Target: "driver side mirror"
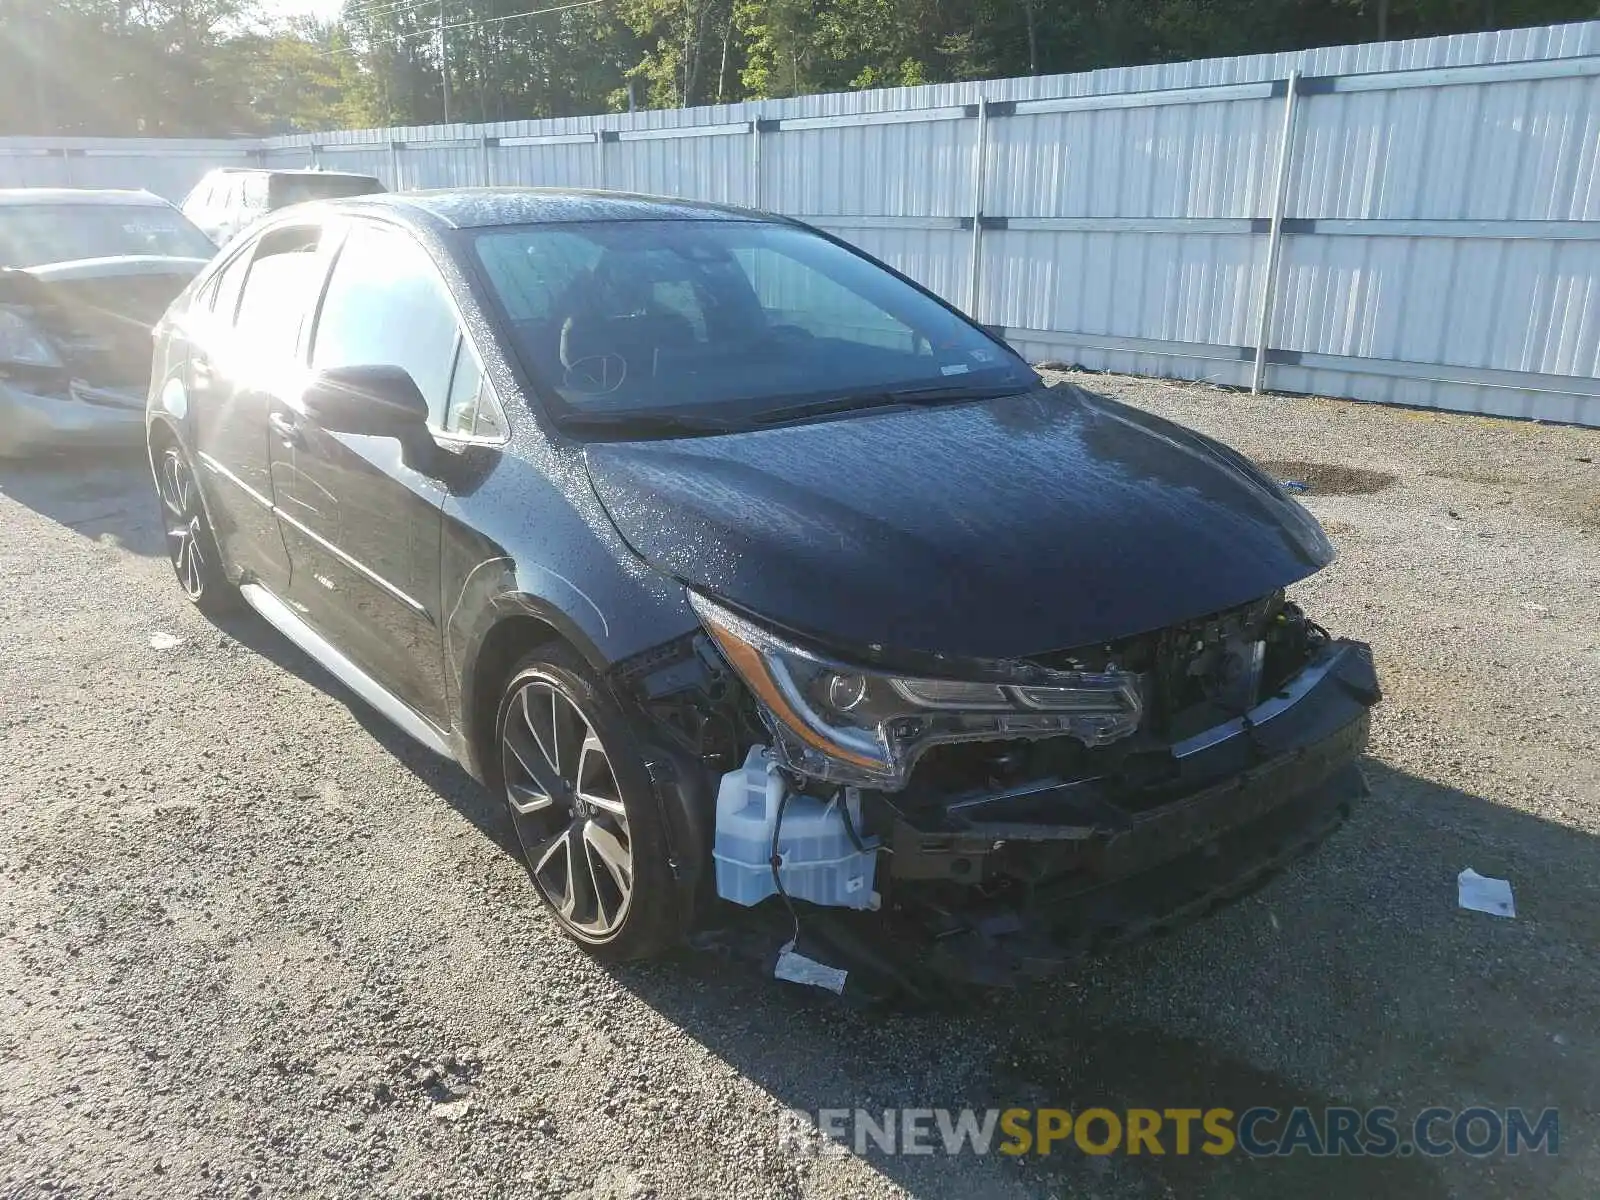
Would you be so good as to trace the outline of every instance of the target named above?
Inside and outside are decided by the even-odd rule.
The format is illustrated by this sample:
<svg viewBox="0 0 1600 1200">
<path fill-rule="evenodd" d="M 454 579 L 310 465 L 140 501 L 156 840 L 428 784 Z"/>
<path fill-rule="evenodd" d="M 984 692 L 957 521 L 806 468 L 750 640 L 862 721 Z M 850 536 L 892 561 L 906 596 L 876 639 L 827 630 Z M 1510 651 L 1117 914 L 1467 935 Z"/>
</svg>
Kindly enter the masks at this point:
<svg viewBox="0 0 1600 1200">
<path fill-rule="evenodd" d="M 327 431 L 359 435 L 395 437 L 408 447 L 428 438 L 428 405 L 413 378 L 402 368 L 390 365 L 363 365 L 330 368 L 317 371 L 302 395 L 302 405 L 306 418 Z"/>
</svg>

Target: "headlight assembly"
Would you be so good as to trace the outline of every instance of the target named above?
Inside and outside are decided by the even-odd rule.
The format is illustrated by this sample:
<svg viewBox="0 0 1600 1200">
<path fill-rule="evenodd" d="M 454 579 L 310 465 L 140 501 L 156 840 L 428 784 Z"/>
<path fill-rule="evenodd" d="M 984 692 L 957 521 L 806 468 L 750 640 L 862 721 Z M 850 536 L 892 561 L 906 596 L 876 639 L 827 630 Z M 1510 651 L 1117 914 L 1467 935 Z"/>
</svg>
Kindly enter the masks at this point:
<svg viewBox="0 0 1600 1200">
<path fill-rule="evenodd" d="M 17 366 L 38 370 L 61 370 L 63 363 L 51 342 L 32 322 L 18 312 L 0 307 L 0 366 Z"/>
<path fill-rule="evenodd" d="M 692 590 L 688 597 L 709 634 L 759 702 L 774 733 L 779 760 L 800 773 L 827 780 L 893 790 L 904 787 L 915 759 L 930 745 L 963 741 L 1072 736 L 1093 747 L 1127 736 L 1138 727 L 1142 709 L 1138 676 L 1125 672 L 1040 672 L 1023 684 L 892 676 L 838 661 L 799 646 Z"/>
</svg>

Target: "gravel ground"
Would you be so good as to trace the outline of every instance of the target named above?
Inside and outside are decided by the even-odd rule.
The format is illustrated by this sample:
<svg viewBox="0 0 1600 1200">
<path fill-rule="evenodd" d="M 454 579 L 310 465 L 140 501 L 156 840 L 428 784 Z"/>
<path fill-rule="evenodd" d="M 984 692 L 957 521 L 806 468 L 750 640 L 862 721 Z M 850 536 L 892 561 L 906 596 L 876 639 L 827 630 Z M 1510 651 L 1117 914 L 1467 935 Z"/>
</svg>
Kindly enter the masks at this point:
<svg viewBox="0 0 1600 1200">
<path fill-rule="evenodd" d="M 1342 557 L 1299 596 L 1329 629 L 1372 641 L 1387 689 L 1366 768 L 1374 795 L 1326 845 L 1251 897 L 1178 934 L 1096 962 L 1071 978 L 952 1015 L 869 1015 L 690 952 L 661 964 L 605 970 L 552 932 L 514 859 L 498 809 L 458 771 L 407 744 L 254 618 L 216 628 L 186 606 L 168 573 L 147 480 L 135 463 L 0 468 L 0 725 L 0 1197 L 42 1196 L 835 1196 L 1366 1197 L 1593 1196 L 1600 1192 L 1600 851 L 1600 460 L 1600 432 L 1228 393 L 1198 386 L 1087 376 L 1079 381 L 1207 431 L 1313 485 L 1305 500 L 1332 532 Z M 780 1151 L 774 1129 L 784 1108 L 1042 1104 L 1163 1107 L 1327 1104 L 1560 1107 L 1560 1154 L 1511 1160 L 1104 1158 L 815 1157 Z M 1453 877 L 1466 865 L 1514 882 L 1516 920 L 1458 911 Z"/>
</svg>

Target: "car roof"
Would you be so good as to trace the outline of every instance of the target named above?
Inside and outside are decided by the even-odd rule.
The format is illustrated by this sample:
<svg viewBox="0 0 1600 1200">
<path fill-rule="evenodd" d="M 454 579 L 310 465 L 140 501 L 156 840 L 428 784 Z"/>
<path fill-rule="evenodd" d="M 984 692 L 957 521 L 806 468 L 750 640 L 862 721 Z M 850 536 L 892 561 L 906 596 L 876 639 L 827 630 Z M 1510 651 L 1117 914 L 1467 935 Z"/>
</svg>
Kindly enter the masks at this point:
<svg viewBox="0 0 1600 1200">
<path fill-rule="evenodd" d="M 339 211 L 381 211 L 403 217 L 422 217 L 449 228 L 586 221 L 670 220 L 733 220 L 762 221 L 781 220 L 752 210 L 710 203 L 621 192 L 521 187 L 495 187 L 387 193 L 320 202 Z"/>
<path fill-rule="evenodd" d="M 144 206 L 172 207 L 169 202 L 149 192 L 138 190 L 54 188 L 0 188 L 0 206 L 44 204 L 66 204 Z"/>
</svg>

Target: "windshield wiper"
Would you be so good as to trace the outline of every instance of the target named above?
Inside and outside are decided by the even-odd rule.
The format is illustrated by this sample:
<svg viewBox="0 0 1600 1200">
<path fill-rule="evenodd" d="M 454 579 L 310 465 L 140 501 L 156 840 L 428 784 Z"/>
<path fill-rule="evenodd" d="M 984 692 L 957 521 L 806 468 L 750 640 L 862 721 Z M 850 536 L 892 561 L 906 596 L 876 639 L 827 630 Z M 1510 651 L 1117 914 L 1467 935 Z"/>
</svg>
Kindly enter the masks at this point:
<svg viewBox="0 0 1600 1200">
<path fill-rule="evenodd" d="M 558 418 L 562 429 L 617 431 L 639 436 L 702 435 L 731 432 L 739 426 L 723 420 L 689 413 L 613 411 L 615 412 L 571 413 Z"/>
<path fill-rule="evenodd" d="M 992 384 L 985 386 L 969 384 L 945 384 L 884 391 L 879 394 L 895 402 L 916 404 L 963 400 L 990 399 L 1019 394 L 1032 390 L 1031 385 L 1002 384 Z"/>
<path fill-rule="evenodd" d="M 999 398 L 1031 390 L 1014 384 L 984 386 L 953 384 L 852 393 L 814 402 L 776 407 L 747 417 L 731 420 L 691 412 L 635 411 L 569 412 L 558 419 L 562 428 L 580 431 L 617 431 L 626 435 L 645 437 L 711 435 L 798 421 L 855 411 L 921 407 L 957 401 Z"/>
<path fill-rule="evenodd" d="M 929 406 L 954 401 L 992 399 L 1022 393 L 1031 389 L 1025 386 L 991 384 L 987 386 L 963 385 L 939 385 L 856 393 L 807 404 L 779 407 L 752 417 L 751 424 L 768 425 L 855 411 Z"/>
</svg>

